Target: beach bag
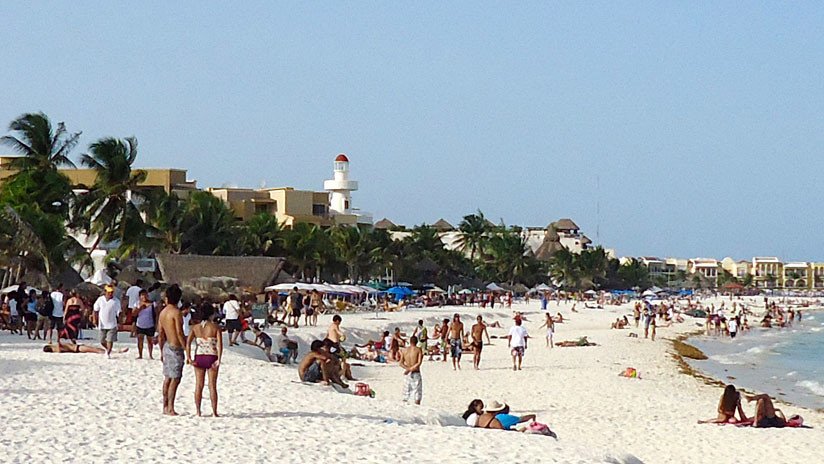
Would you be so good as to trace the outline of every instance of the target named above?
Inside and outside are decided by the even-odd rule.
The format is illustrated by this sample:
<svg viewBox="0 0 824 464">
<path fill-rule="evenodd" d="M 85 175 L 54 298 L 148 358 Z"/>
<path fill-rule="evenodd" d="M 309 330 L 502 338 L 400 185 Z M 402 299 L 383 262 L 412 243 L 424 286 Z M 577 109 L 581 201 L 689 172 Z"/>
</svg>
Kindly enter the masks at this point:
<svg viewBox="0 0 824 464">
<path fill-rule="evenodd" d="M 369 385 L 365 383 L 360 382 L 355 385 L 355 390 L 354 394 L 357 396 L 370 396 L 371 392 Z"/>
<path fill-rule="evenodd" d="M 622 373 L 618 374 L 623 377 L 632 378 L 640 378 L 640 376 L 638 372 L 635 368 L 629 367 L 628 367 Z"/>
<path fill-rule="evenodd" d="M 548 425 L 536 422 L 531 422 L 524 431 L 524 433 L 535 434 L 541 435 L 550 436 L 557 439 L 557 435 L 553 432 L 551 430 Z"/>
</svg>

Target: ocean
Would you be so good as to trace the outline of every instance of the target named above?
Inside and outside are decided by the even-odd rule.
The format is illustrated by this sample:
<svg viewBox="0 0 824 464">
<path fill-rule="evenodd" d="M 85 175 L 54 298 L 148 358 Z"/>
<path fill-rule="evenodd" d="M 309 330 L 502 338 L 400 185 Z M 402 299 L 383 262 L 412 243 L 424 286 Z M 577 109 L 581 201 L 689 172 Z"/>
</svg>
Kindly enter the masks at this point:
<svg viewBox="0 0 824 464">
<path fill-rule="evenodd" d="M 767 329 L 755 328 L 733 340 L 727 337 L 717 337 L 697 336 L 686 341 L 703 351 L 710 359 L 701 361 L 689 360 L 692 367 L 714 378 L 756 392 L 762 392 L 796 405 L 814 409 L 824 409 L 824 340 L 824 313 L 805 312 L 801 322 L 796 321 L 792 327 Z"/>
</svg>

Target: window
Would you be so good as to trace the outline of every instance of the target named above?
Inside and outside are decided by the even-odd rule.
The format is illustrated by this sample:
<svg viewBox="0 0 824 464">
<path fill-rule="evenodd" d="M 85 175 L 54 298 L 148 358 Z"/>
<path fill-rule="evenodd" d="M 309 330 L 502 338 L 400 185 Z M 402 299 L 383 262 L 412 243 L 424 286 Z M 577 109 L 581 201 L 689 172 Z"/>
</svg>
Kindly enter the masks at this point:
<svg viewBox="0 0 824 464">
<path fill-rule="evenodd" d="M 255 204 L 255 214 L 267 213 L 268 209 L 266 204 Z"/>
<path fill-rule="evenodd" d="M 313 204 L 312 210 L 312 214 L 315 216 L 323 216 L 327 214 L 327 208 L 325 204 Z"/>
<path fill-rule="evenodd" d="M 350 204 L 348 200 L 345 200 L 344 207 L 345 210 L 348 210 L 350 208 Z"/>
</svg>

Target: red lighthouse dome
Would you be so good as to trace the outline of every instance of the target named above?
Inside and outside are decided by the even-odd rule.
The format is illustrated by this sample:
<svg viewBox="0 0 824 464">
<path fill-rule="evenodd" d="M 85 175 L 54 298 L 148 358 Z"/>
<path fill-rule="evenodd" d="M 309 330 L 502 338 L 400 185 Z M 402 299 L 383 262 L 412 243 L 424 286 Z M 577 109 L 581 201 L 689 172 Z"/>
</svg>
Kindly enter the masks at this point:
<svg viewBox="0 0 824 464">
<path fill-rule="evenodd" d="M 349 160 L 347 156 L 345 154 L 341 153 L 335 158 L 335 162 L 349 162 Z"/>
</svg>

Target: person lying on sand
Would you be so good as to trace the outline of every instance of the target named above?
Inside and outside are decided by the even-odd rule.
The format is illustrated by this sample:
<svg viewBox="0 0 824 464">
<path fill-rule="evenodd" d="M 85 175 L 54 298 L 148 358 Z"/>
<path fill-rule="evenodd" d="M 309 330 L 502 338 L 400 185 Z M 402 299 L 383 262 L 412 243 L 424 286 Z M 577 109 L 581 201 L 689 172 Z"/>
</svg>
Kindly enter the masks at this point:
<svg viewBox="0 0 824 464">
<path fill-rule="evenodd" d="M 589 342 L 586 336 L 584 336 L 575 341 L 566 341 L 558 342 L 554 345 L 561 347 L 571 347 L 592 346 L 597 346 L 597 344 L 593 342 Z"/>
<path fill-rule="evenodd" d="M 558 312 L 555 319 L 555 323 L 562 323 L 564 322 L 564 318 L 562 314 L 559 312 Z"/>
<path fill-rule="evenodd" d="M 485 408 L 482 414 L 477 418 L 476 427 L 489 429 L 512 430 L 512 427 L 520 423 L 535 420 L 536 416 L 532 414 L 523 416 L 517 416 L 509 414 L 510 410 L 507 404 L 492 400 Z"/>
<path fill-rule="evenodd" d="M 100 354 L 107 353 L 105 349 L 96 347 L 72 343 L 67 341 L 68 342 L 51 343 L 44 346 L 43 351 L 47 353 L 87 353 Z M 115 350 L 116 353 L 124 353 L 128 351 L 128 347 L 123 349 Z"/>
<path fill-rule="evenodd" d="M 712 423 L 736 423 L 740 421 L 747 421 L 748 419 L 742 408 L 741 399 L 741 395 L 732 384 L 728 384 L 725 388 L 719 402 L 717 410 L 718 415 L 715 419 L 703 420 L 698 421 L 699 424 Z M 736 419 L 735 414 L 737 410 L 740 419 Z"/>
</svg>

